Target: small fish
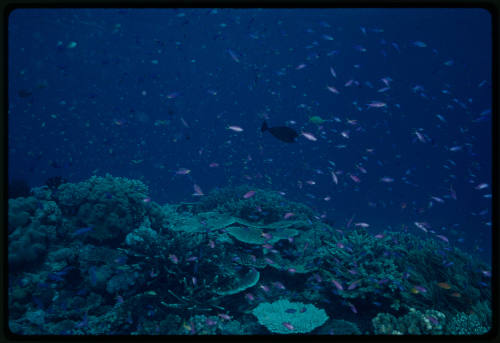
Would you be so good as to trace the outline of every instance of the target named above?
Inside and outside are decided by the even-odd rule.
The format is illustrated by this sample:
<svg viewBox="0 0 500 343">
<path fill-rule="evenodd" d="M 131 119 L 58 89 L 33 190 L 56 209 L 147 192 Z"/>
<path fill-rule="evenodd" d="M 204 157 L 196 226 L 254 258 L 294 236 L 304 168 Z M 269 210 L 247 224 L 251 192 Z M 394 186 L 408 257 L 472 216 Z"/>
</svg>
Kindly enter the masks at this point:
<svg viewBox="0 0 500 343">
<path fill-rule="evenodd" d="M 316 273 L 314 274 L 313 275 L 314 279 L 318 282 L 322 282 L 322 279 L 320 275 Z"/>
<path fill-rule="evenodd" d="M 93 230 L 93 227 L 84 227 L 86 228 L 82 228 L 77 230 L 72 233 L 72 237 L 73 237 L 89 232 Z"/>
<path fill-rule="evenodd" d="M 336 78 L 337 77 L 336 74 L 335 69 L 334 71 L 333 67 L 330 67 L 330 71 L 333 77 Z"/>
<path fill-rule="evenodd" d="M 414 294 L 416 294 L 421 293 L 414 287 L 410 289 L 410 292 Z"/>
<path fill-rule="evenodd" d="M 380 180 L 380 182 L 388 183 L 392 183 L 394 180 L 393 178 L 389 177 L 382 177 Z"/>
<path fill-rule="evenodd" d="M 313 134 L 306 132 L 302 132 L 301 134 L 307 139 L 311 141 L 317 141 L 317 139 Z"/>
<path fill-rule="evenodd" d="M 266 232 L 262 232 L 261 235 L 261 236 L 267 240 L 271 239 L 272 238 L 272 234 Z M 272 247 L 273 246 L 269 247 L 272 248 Z"/>
<path fill-rule="evenodd" d="M 347 289 L 349 290 L 353 290 L 354 289 L 358 286 L 361 281 L 361 279 L 359 279 L 355 281 L 350 284 Z"/>
<path fill-rule="evenodd" d="M 190 325 L 185 322 L 183 322 L 183 328 L 188 331 L 192 331 L 192 327 Z"/>
<path fill-rule="evenodd" d="M 116 304 L 122 304 L 124 301 L 123 297 L 119 295 L 117 295 L 116 298 L 117 301 Z"/>
<path fill-rule="evenodd" d="M 296 70 L 300 70 L 306 67 L 308 65 L 304 64 L 301 64 L 299 65 L 295 68 Z"/>
<path fill-rule="evenodd" d="M 250 301 L 254 301 L 255 299 L 256 298 L 252 295 L 254 294 L 248 293 L 246 293 L 245 296 L 246 299 Z"/>
<path fill-rule="evenodd" d="M 447 289 L 451 289 L 451 287 L 448 283 L 444 282 L 440 282 L 436 284 L 438 285 L 437 286 L 441 287 L 439 288 Z"/>
<path fill-rule="evenodd" d="M 387 103 L 379 101 L 373 101 L 369 103 L 368 102 L 367 106 L 373 108 L 378 108 L 387 107 Z"/>
<path fill-rule="evenodd" d="M 230 320 L 233 318 L 227 314 L 218 314 L 219 317 L 225 320 Z"/>
<path fill-rule="evenodd" d="M 457 197 L 456 192 L 453 188 L 451 184 L 450 186 L 450 195 L 452 199 L 457 200 Z"/>
<path fill-rule="evenodd" d="M 331 86 L 327 86 L 327 89 L 331 92 L 335 94 L 340 94 L 340 93 L 335 87 Z"/>
<path fill-rule="evenodd" d="M 391 44 L 398 53 L 400 53 L 399 45 L 397 43 L 393 42 Z"/>
<path fill-rule="evenodd" d="M 206 318 L 205 323 L 208 326 L 212 326 L 217 324 L 217 322 L 210 318 Z"/>
<path fill-rule="evenodd" d="M 459 298 L 461 297 L 461 294 L 457 292 L 452 292 L 454 293 L 449 294 L 454 297 Z"/>
<path fill-rule="evenodd" d="M 256 192 L 252 190 L 249 191 L 243 195 L 243 198 L 246 199 L 250 198 L 255 195 Z"/>
<path fill-rule="evenodd" d="M 444 203 L 444 200 L 441 198 L 433 196 L 431 196 L 431 199 L 435 200 L 435 201 L 440 203 Z"/>
<path fill-rule="evenodd" d="M 173 254 L 169 254 L 169 258 L 174 264 L 178 264 L 179 260 L 177 256 Z"/>
<path fill-rule="evenodd" d="M 270 289 L 268 286 L 264 285 L 260 285 L 260 287 L 263 291 L 267 293 L 268 291 L 269 293 Z"/>
<path fill-rule="evenodd" d="M 293 331 L 295 329 L 293 325 L 288 322 L 284 322 L 282 323 L 283 325 L 284 326 L 291 331 Z"/>
<path fill-rule="evenodd" d="M 292 212 L 288 212 L 284 214 L 283 219 L 289 219 L 289 218 L 294 216 L 295 214 Z"/>
<path fill-rule="evenodd" d="M 350 177 L 354 182 L 359 183 L 360 183 L 360 179 L 355 175 L 351 174 L 349 174 Z"/>
<path fill-rule="evenodd" d="M 230 49 L 227 49 L 227 51 L 228 53 L 235 62 L 239 63 L 240 61 L 236 53 Z"/>
<path fill-rule="evenodd" d="M 219 167 L 219 164 L 215 162 L 213 162 L 209 164 L 210 169 L 211 168 L 214 168 Z"/>
<path fill-rule="evenodd" d="M 487 188 L 489 185 L 486 183 L 482 183 L 478 185 L 474 188 L 477 190 L 479 190 Z"/>
<path fill-rule="evenodd" d="M 350 79 L 352 80 L 348 80 L 344 85 L 344 87 L 348 87 L 352 85 L 352 84 L 356 82 L 357 81 Z"/>
<path fill-rule="evenodd" d="M 199 196 L 203 196 L 204 194 L 200 187 L 196 184 L 193 185 L 193 186 L 195 193 L 193 195 Z"/>
<path fill-rule="evenodd" d="M 360 165 L 356 165 L 356 168 L 362 172 L 363 174 L 367 174 L 367 170 L 361 166 Z"/>
<path fill-rule="evenodd" d="M 186 175 L 190 173 L 192 171 L 186 168 L 179 168 L 176 172 L 177 175 Z"/>
<path fill-rule="evenodd" d="M 360 223 L 354 223 L 355 226 L 357 226 L 361 227 L 366 228 L 370 226 L 368 223 L 362 222 L 358 222 Z"/>
<path fill-rule="evenodd" d="M 240 132 L 244 131 L 243 128 L 242 128 L 238 126 L 228 126 L 228 130 L 229 129 L 235 132 Z"/>
<path fill-rule="evenodd" d="M 333 279 L 331 281 L 338 290 L 343 290 L 343 287 L 341 283 Z"/>
<path fill-rule="evenodd" d="M 173 99 L 179 96 L 181 94 L 178 92 L 175 92 L 171 93 L 167 95 L 166 94 L 166 98 L 171 99 Z"/>
<path fill-rule="evenodd" d="M 289 268 L 287 271 L 291 274 L 292 274 L 296 273 L 296 269 L 294 268 Z"/>
<path fill-rule="evenodd" d="M 427 292 L 426 288 L 425 288 L 421 286 L 414 286 L 414 290 L 415 288 L 418 292 L 425 293 Z"/>
<path fill-rule="evenodd" d="M 415 225 L 420 229 L 425 232 L 428 232 L 427 228 L 422 224 L 424 223 L 414 222 Z"/>
<path fill-rule="evenodd" d="M 274 287 L 282 290 L 286 289 L 285 287 L 281 282 L 277 281 L 278 282 L 274 282 L 272 283 Z"/>
<path fill-rule="evenodd" d="M 411 43 L 416 47 L 427 47 L 427 44 L 425 42 L 419 41 L 415 41 Z"/>
<path fill-rule="evenodd" d="M 269 258 L 267 257 L 266 256 L 265 261 L 269 264 L 275 264 L 275 262 Z"/>
<path fill-rule="evenodd" d="M 420 132 L 416 131 L 415 130 L 415 134 L 420 142 L 425 143 L 426 143 L 426 139 L 425 138 Z"/>
<path fill-rule="evenodd" d="M 429 319 L 429 321 L 435 325 L 438 325 L 439 323 L 439 321 L 434 317 L 430 316 L 426 316 L 427 319 Z"/>
<path fill-rule="evenodd" d="M 436 235 L 436 237 L 437 237 L 444 241 L 448 243 L 449 241 L 447 237 L 443 235 Z"/>
<path fill-rule="evenodd" d="M 356 308 L 352 303 L 348 302 L 348 305 L 353 313 L 357 314 L 358 312 Z"/>
<path fill-rule="evenodd" d="M 338 178 L 334 171 L 332 169 L 331 173 L 332 179 L 335 184 L 338 184 Z"/>
<path fill-rule="evenodd" d="M 384 237 L 384 235 L 382 234 L 378 234 L 373 237 L 379 239 L 380 239 Z"/>
</svg>

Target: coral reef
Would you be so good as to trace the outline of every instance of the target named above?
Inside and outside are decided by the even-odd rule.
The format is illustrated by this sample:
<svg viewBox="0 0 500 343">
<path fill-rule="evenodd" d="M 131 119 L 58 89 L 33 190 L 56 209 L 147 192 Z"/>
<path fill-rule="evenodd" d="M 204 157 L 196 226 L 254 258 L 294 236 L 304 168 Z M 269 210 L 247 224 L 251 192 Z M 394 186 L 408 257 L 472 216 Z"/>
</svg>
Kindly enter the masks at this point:
<svg viewBox="0 0 500 343">
<path fill-rule="evenodd" d="M 325 311 L 316 307 L 311 304 L 306 304 L 293 302 L 284 299 L 269 303 L 261 303 L 251 312 L 256 316 L 260 323 L 266 327 L 270 332 L 275 333 L 287 334 L 298 333 L 307 333 L 324 324 L 329 318 Z"/>
<path fill-rule="evenodd" d="M 288 201 L 276 192 L 242 186 L 217 190 L 194 203 L 158 205 L 147 196 L 147 186 L 138 181 L 106 175 L 77 183 L 62 183 L 56 189 L 45 186 L 33 188 L 32 194 L 24 198 L 9 199 L 8 238 L 9 286 L 9 328 L 19 334 L 233 334 L 300 333 L 346 335 L 366 333 L 389 334 L 480 334 L 491 326 L 491 267 L 472 256 L 442 241 L 419 238 L 412 234 L 387 231 L 374 235 L 362 228 L 334 228 L 318 219 L 307 206 Z"/>
<path fill-rule="evenodd" d="M 480 320 L 476 314 L 472 314 L 468 315 L 461 312 L 452 317 L 448 324 L 446 328 L 447 334 L 456 335 L 481 335 L 486 333 L 489 329 L 481 324 Z"/>
<path fill-rule="evenodd" d="M 446 322 L 446 316 L 441 312 L 433 310 L 427 310 L 423 313 L 410 307 L 409 312 L 403 316 L 397 318 L 391 314 L 385 313 L 379 313 L 376 317 L 371 320 L 374 328 L 375 334 L 383 334 L 394 335 L 407 334 L 418 335 L 423 334 L 430 335 L 428 334 L 436 335 L 443 334 L 444 327 Z"/>
</svg>

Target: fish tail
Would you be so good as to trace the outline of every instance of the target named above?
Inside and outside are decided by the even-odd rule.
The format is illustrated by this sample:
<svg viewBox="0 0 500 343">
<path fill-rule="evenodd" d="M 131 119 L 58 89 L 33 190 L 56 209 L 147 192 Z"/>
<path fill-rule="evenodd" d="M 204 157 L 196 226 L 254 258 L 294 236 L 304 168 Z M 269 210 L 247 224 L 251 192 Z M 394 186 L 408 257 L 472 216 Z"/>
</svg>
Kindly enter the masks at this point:
<svg viewBox="0 0 500 343">
<path fill-rule="evenodd" d="M 264 121 L 261 127 L 261 132 L 263 132 L 267 130 L 268 128 L 267 123 L 268 122 Z"/>
</svg>

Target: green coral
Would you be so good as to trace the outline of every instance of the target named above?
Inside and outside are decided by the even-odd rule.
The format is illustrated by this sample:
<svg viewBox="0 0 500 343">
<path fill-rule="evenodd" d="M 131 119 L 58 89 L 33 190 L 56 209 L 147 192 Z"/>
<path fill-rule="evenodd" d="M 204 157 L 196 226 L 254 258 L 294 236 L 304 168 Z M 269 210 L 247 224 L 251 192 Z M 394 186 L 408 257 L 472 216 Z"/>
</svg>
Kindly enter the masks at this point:
<svg viewBox="0 0 500 343">
<path fill-rule="evenodd" d="M 334 269 L 341 273 L 342 278 L 336 277 L 332 274 L 325 271 L 326 278 L 331 279 L 333 278 L 347 286 L 344 290 L 339 292 L 340 296 L 344 298 L 360 298 L 365 299 L 376 293 L 383 297 L 393 299 L 395 294 L 399 292 L 397 285 L 394 281 L 401 281 L 403 270 L 397 266 L 394 260 L 394 256 L 389 255 L 385 252 L 389 249 L 387 236 L 381 239 L 377 239 L 362 229 L 356 229 L 338 238 L 335 243 L 331 242 L 326 242 L 328 247 L 329 256 L 326 260 L 327 271 Z M 356 282 L 356 288 L 349 290 L 347 289 L 349 285 Z M 379 283 L 377 281 L 387 279 L 386 283 Z"/>
<path fill-rule="evenodd" d="M 256 269 L 251 269 L 241 277 L 235 276 L 227 287 L 227 284 L 224 290 L 215 291 L 217 294 L 222 296 L 236 294 L 254 286 L 258 283 L 260 277 L 260 273 Z"/>
<path fill-rule="evenodd" d="M 372 326 L 373 324 L 375 334 L 387 334 L 391 335 L 408 334 L 417 335 L 426 334 L 430 334 L 434 335 L 443 334 L 444 327 L 446 322 L 446 316 L 441 312 L 434 310 L 427 310 L 423 313 L 411 307 L 409 312 L 403 316 L 397 317 L 388 313 L 379 313 L 376 317 L 372 319 Z"/>
<path fill-rule="evenodd" d="M 76 216 L 72 216 L 74 227 L 91 226 L 93 230 L 88 232 L 88 236 L 100 242 L 107 240 L 122 238 L 135 227 L 141 223 L 147 212 L 145 199 L 147 198 L 148 188 L 141 181 L 107 175 L 103 177 L 94 176 L 83 182 L 62 184 L 54 196 L 64 215 L 70 215 L 76 212 Z"/>
<path fill-rule="evenodd" d="M 30 217 L 34 215 L 36 210 L 38 206 L 38 200 L 34 197 L 29 197 L 25 198 L 8 199 L 8 223 L 11 231 L 18 227 L 22 227 L 26 225 L 30 222 Z"/>
<path fill-rule="evenodd" d="M 468 315 L 462 312 L 452 317 L 448 324 L 447 329 L 447 334 L 456 335 L 481 335 L 486 333 L 489 329 L 481 324 L 479 317 L 475 314 Z"/>
<path fill-rule="evenodd" d="M 251 311 L 257 318 L 260 324 L 265 326 L 268 330 L 274 333 L 286 334 L 303 333 L 307 333 L 324 324 L 329 318 L 325 311 L 316 307 L 311 304 L 305 304 L 298 302 L 291 302 L 285 299 L 281 299 L 272 303 L 262 303 Z"/>
<path fill-rule="evenodd" d="M 301 204 L 289 201 L 275 191 L 252 188 L 248 186 L 244 186 L 220 188 L 213 191 L 201 199 L 194 207 L 195 213 L 210 211 L 214 211 L 226 214 L 253 222 L 272 223 L 282 220 L 285 213 L 290 212 L 294 212 L 294 218 L 303 220 L 314 217 L 313 211 L 306 206 Z M 249 198 L 243 198 L 243 195 L 251 190 L 255 191 L 255 195 Z"/>
<path fill-rule="evenodd" d="M 255 228 L 243 227 L 230 227 L 226 228 L 227 233 L 228 233 L 239 241 L 250 244 L 263 244 L 267 241 L 262 235 L 263 231 L 259 229 Z"/>
</svg>

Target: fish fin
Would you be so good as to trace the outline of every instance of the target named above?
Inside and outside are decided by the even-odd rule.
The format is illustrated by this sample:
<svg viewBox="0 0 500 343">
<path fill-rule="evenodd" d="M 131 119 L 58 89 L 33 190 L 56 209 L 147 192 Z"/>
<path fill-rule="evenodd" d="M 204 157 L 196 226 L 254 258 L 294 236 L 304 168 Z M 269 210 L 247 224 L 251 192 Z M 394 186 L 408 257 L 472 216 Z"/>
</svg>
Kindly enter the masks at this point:
<svg viewBox="0 0 500 343">
<path fill-rule="evenodd" d="M 261 132 L 263 132 L 267 130 L 268 128 L 267 123 L 268 122 L 264 121 L 261 127 Z"/>
</svg>

